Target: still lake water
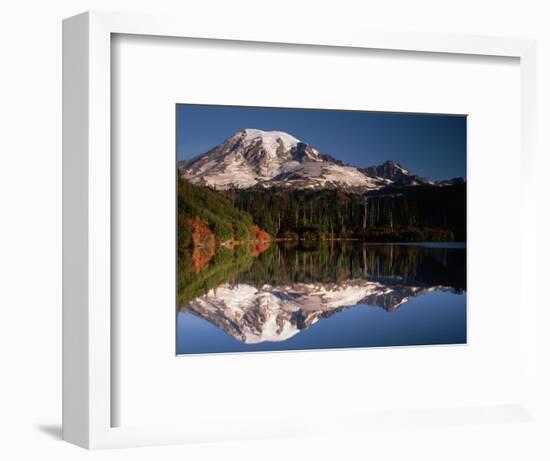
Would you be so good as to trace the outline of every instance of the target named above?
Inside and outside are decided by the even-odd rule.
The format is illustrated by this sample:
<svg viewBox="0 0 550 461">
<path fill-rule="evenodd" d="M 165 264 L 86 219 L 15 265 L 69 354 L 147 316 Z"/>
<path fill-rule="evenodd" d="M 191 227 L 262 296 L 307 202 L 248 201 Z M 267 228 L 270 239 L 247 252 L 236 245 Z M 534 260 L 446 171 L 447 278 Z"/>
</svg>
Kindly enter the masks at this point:
<svg viewBox="0 0 550 461">
<path fill-rule="evenodd" d="M 177 354 L 320 349 L 466 343 L 466 246 L 459 243 L 377 244 L 349 241 L 326 242 L 278 242 L 262 247 L 238 247 L 232 251 L 223 248 L 214 255 L 180 255 L 180 276 L 178 292 L 177 337 Z"/>
</svg>

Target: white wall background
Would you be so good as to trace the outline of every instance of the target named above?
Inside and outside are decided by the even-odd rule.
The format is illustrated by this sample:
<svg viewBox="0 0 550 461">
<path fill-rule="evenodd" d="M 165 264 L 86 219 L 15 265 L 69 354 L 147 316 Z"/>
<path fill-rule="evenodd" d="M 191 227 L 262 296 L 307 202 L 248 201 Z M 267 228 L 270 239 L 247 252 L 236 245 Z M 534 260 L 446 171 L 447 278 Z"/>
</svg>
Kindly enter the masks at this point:
<svg viewBox="0 0 550 461">
<path fill-rule="evenodd" d="M 10 460 L 43 458 L 60 460 L 105 459 L 251 460 L 336 459 L 385 459 L 460 460 L 470 459 L 533 460 L 550 459 L 550 449 L 547 439 L 550 428 L 529 423 L 458 427 L 447 430 L 425 428 L 412 431 L 384 430 L 335 438 L 282 439 L 253 442 L 121 450 L 89 453 L 60 441 L 61 406 L 61 19 L 89 9 L 192 15 L 198 21 L 220 22 L 232 21 L 246 25 L 247 21 L 273 21 L 283 28 L 302 27 L 306 23 L 329 29 L 336 20 L 355 28 L 397 29 L 532 37 L 538 39 L 538 99 L 540 172 L 550 168 L 550 14 L 545 0 L 463 0 L 459 1 L 425 0 L 302 1 L 204 0 L 60 0 L 54 1 L 20 0 L 2 4 L 0 15 L 0 260 L 0 458 Z M 549 196 L 543 183 L 549 174 L 541 174 L 539 184 L 541 199 L 539 236 L 550 235 L 548 205 L 542 194 Z M 543 302 L 548 244 L 540 238 L 539 295 Z M 550 349 L 550 314 L 545 313 L 539 318 L 541 346 Z M 549 364 L 541 368 L 541 392 L 550 390 Z M 548 415 L 550 399 L 543 400 Z"/>
</svg>

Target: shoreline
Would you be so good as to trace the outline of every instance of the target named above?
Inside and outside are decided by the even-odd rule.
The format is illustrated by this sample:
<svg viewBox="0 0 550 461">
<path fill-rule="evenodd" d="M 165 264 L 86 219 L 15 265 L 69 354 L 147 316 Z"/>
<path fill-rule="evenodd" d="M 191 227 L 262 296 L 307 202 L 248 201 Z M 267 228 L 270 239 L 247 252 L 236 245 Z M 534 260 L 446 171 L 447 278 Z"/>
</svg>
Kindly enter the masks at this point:
<svg viewBox="0 0 550 461">
<path fill-rule="evenodd" d="M 281 242 L 310 243 L 337 242 L 361 242 L 367 245 L 449 245 L 449 244 L 466 247 L 467 241 L 452 241 L 448 240 L 444 241 L 428 241 L 424 240 L 414 241 L 370 241 L 357 238 L 339 238 L 312 240 L 283 238 L 271 238 L 266 240 L 256 240 L 226 241 L 218 243 L 214 245 L 198 245 L 194 247 L 185 248 L 185 250 L 193 251 L 195 249 L 215 248 L 224 247 L 230 250 L 237 246 L 245 244 L 254 245 L 266 244 Z"/>
</svg>

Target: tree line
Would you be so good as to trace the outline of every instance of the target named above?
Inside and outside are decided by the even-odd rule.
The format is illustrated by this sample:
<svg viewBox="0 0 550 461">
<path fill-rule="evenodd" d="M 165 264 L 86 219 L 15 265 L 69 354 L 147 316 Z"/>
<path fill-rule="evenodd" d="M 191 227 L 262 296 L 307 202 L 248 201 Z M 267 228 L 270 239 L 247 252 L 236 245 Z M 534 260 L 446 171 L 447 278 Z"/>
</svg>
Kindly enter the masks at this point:
<svg viewBox="0 0 550 461">
<path fill-rule="evenodd" d="M 407 188 L 386 189 L 360 194 L 334 190 L 311 191 L 305 190 L 228 190 L 226 194 L 237 208 L 250 214 L 254 222 L 271 235 L 283 238 L 309 240 L 339 238 L 356 238 L 373 241 L 466 241 L 466 184 L 459 184 L 448 186 L 415 186 Z"/>
</svg>

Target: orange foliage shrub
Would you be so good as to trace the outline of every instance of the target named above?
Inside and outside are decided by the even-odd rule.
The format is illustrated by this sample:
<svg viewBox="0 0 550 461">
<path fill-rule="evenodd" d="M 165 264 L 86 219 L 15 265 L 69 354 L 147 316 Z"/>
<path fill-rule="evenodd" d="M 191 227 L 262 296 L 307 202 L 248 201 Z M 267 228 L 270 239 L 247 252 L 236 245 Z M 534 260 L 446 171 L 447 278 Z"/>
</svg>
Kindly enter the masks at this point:
<svg viewBox="0 0 550 461">
<path fill-rule="evenodd" d="M 199 271 L 211 260 L 215 253 L 215 236 L 203 220 L 196 218 L 190 218 L 188 221 L 192 231 L 192 237 L 194 245 L 194 249 L 192 255 L 192 262 L 193 264 L 192 269 L 195 273 Z"/>
<path fill-rule="evenodd" d="M 255 240 L 262 242 L 265 241 L 270 240 L 270 238 L 269 234 L 264 231 L 261 230 L 257 225 L 253 225 L 251 228 L 252 239 Z"/>
</svg>

